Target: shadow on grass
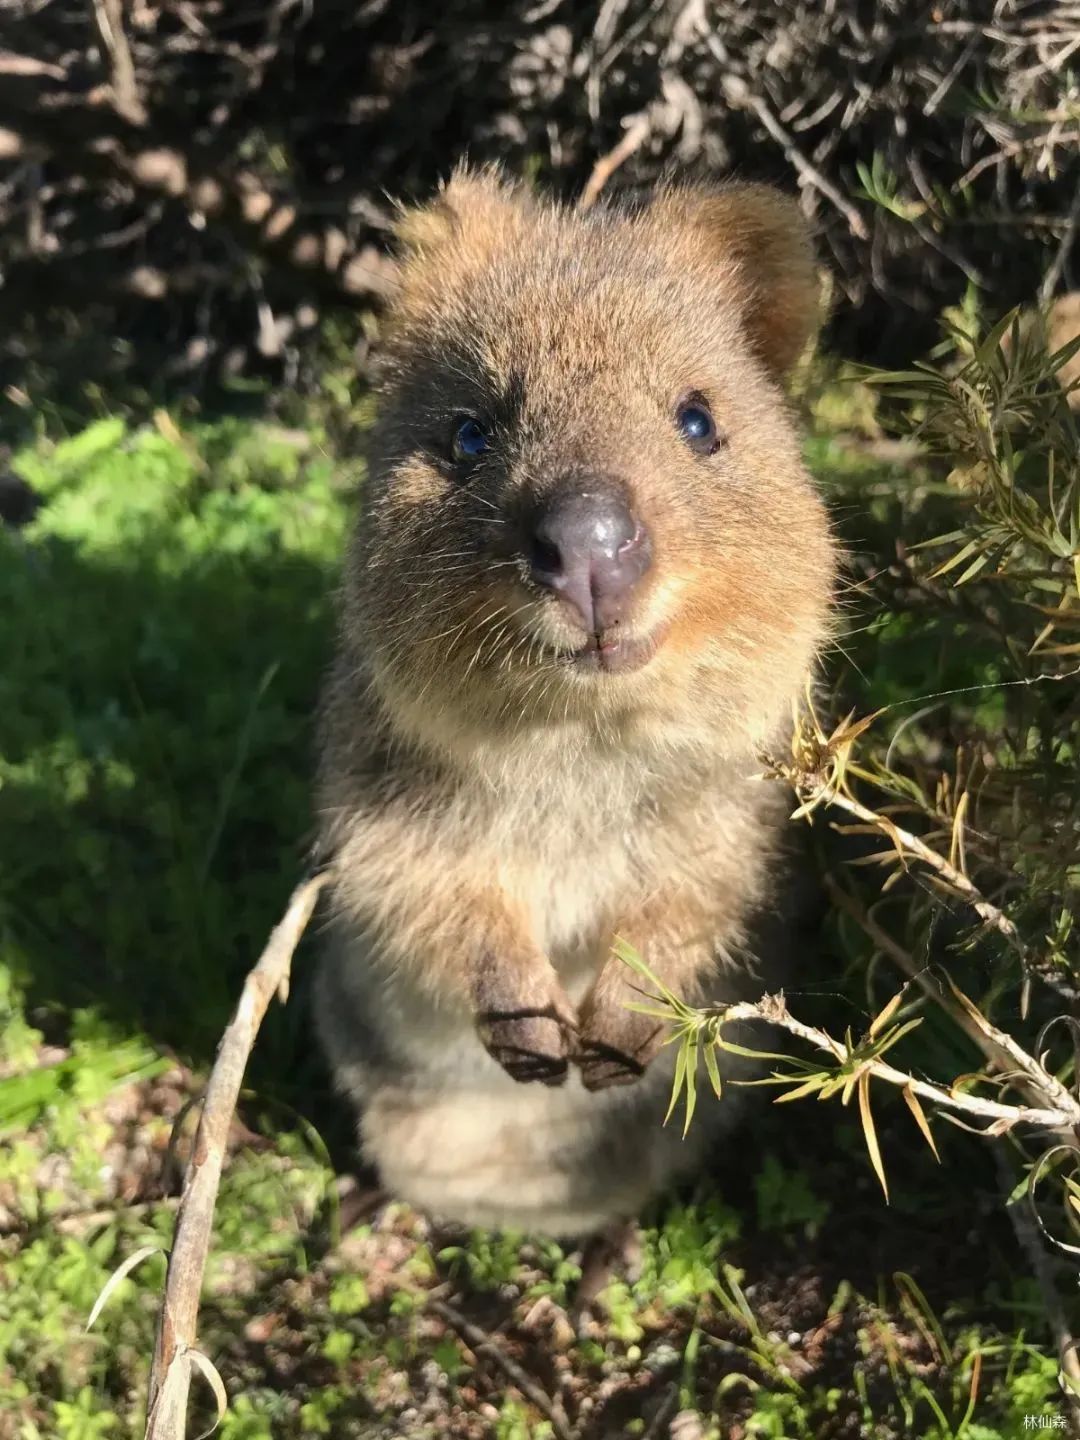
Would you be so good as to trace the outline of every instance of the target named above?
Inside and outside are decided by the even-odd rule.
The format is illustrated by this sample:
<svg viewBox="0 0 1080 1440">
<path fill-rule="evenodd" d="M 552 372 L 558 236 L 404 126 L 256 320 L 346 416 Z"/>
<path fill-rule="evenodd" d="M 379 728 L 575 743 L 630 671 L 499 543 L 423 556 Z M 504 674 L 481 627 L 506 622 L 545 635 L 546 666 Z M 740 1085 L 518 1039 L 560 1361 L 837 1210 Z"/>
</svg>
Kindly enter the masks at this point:
<svg viewBox="0 0 1080 1440">
<path fill-rule="evenodd" d="M 50 535 L 0 530 L 0 597 L 8 621 L 0 630 L 0 937 L 38 1027 L 62 1039 L 71 1010 L 91 1006 L 122 1033 L 136 1030 L 198 1065 L 208 1062 L 239 989 L 301 869 L 311 828 L 312 716 L 330 641 L 334 565 L 263 544 L 242 554 L 181 547 L 164 526 L 150 539 L 98 549 Z M 270 1014 L 249 1078 L 293 1099 L 309 1084 L 310 1045 L 302 1003 Z"/>
</svg>

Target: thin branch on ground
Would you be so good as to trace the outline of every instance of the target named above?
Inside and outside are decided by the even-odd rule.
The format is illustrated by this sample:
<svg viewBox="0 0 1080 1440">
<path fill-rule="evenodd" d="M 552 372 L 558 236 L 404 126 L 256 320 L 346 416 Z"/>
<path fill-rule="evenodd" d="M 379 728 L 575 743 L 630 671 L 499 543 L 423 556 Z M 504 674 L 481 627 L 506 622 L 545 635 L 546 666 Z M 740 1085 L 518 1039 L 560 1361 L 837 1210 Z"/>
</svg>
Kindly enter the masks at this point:
<svg viewBox="0 0 1080 1440">
<path fill-rule="evenodd" d="M 195 1349 L 198 1310 L 226 1144 L 247 1061 L 272 996 L 287 999 L 291 960 L 331 872 L 323 871 L 304 880 L 293 893 L 284 916 L 272 932 L 259 960 L 247 977 L 237 1008 L 220 1044 L 208 1084 L 178 1212 L 150 1376 L 145 1440 L 184 1440 L 192 1368 L 206 1369 L 208 1363 Z"/>
<path fill-rule="evenodd" d="M 656 1411 L 646 1431 L 643 1432 L 642 1440 L 660 1440 L 667 1429 L 670 1434 L 669 1425 L 678 1410 L 680 1395 L 678 1382 L 669 1383 L 667 1392 Z"/>
<path fill-rule="evenodd" d="M 558 1440 L 571 1440 L 572 1430 L 561 1402 L 549 1395 L 547 1391 L 506 1353 L 491 1337 L 443 1300 L 431 1298 L 424 1308 L 441 1319 L 457 1333 L 477 1356 L 490 1359 L 500 1368 L 526 1399 L 532 1403 L 548 1419 Z"/>
</svg>

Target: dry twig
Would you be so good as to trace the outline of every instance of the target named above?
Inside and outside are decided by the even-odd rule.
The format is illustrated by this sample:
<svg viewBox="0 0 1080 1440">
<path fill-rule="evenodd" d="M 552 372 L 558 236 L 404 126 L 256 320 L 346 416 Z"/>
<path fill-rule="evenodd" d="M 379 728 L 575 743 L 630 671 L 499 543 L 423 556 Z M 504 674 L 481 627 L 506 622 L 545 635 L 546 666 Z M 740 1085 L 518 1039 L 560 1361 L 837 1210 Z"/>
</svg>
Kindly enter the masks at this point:
<svg viewBox="0 0 1080 1440">
<path fill-rule="evenodd" d="M 1065 222 L 1065 228 L 1052 262 L 1047 270 L 1040 287 L 1039 300 L 1042 306 L 1048 305 L 1059 282 L 1066 270 L 1080 226 L 1080 182 L 1078 182 L 1071 208 Z"/>
<path fill-rule="evenodd" d="M 124 27 L 123 0 L 94 0 L 93 6 L 98 32 L 104 48 L 110 59 L 111 86 L 115 108 L 126 119 L 135 124 L 143 124 L 148 117 L 139 95 L 136 73 L 130 46 Z"/>
<path fill-rule="evenodd" d="M 628 127 L 623 137 L 618 144 L 596 162 L 578 201 L 578 209 L 587 210 L 593 205 L 611 176 L 647 139 L 651 129 L 650 117 L 646 113 L 637 117 Z"/>
<path fill-rule="evenodd" d="M 879 950 L 910 980 L 914 981 L 928 997 L 941 1007 L 996 1068 L 1009 1070 L 1011 1066 L 1007 1055 L 995 1047 L 982 1030 L 959 1005 L 953 1003 L 931 979 L 926 966 L 922 965 L 880 925 L 849 891 L 839 884 L 833 876 L 825 874 L 823 884 L 832 902 L 850 916 Z"/>
<path fill-rule="evenodd" d="M 458 1311 L 442 1300 L 433 1298 L 427 1302 L 426 1309 L 442 1319 L 461 1337 L 475 1354 L 492 1360 L 525 1397 L 548 1419 L 558 1440 L 571 1440 L 572 1431 L 566 1414 L 560 1402 L 554 1398 L 481 1329 L 470 1322 Z"/>
<path fill-rule="evenodd" d="M 833 903 L 850 915 L 875 945 L 909 979 L 918 985 L 933 1002 L 944 1011 L 980 1050 L 993 1070 L 1009 1077 L 1010 1082 L 1035 1107 L 1043 1106 L 1048 1088 L 1052 1086 L 1054 1104 L 1070 1093 L 1006 1034 L 988 1024 L 984 1017 L 977 1021 L 959 1002 L 952 999 L 932 980 L 927 967 L 920 965 L 831 875 L 825 875 L 824 885 Z M 1063 1131 L 1058 1133 L 1063 1142 L 1076 1145 L 1075 1132 Z"/>
<path fill-rule="evenodd" d="M 271 997 L 287 998 L 291 959 L 330 872 L 324 871 L 306 879 L 294 891 L 284 916 L 271 934 L 259 960 L 246 979 L 238 1006 L 222 1039 L 208 1084 L 192 1153 L 185 1179 L 170 1256 L 149 1384 L 146 1440 L 184 1440 L 189 1388 L 193 1366 L 209 1376 L 208 1363 L 195 1348 L 198 1309 L 227 1138 L 247 1061 Z"/>
<path fill-rule="evenodd" d="M 1042 1073 L 1040 1081 L 1045 1099 L 1041 1105 L 1012 1105 L 949 1089 L 935 1083 L 918 1079 L 878 1058 L 867 1058 L 861 1065 L 862 1071 L 901 1089 L 908 1090 L 944 1109 L 989 1122 L 986 1134 L 1005 1133 L 1019 1123 L 1031 1125 L 1045 1132 L 1080 1128 L 1080 1103 L 1053 1077 Z M 757 1002 L 741 1002 L 719 1009 L 704 1009 L 698 1012 L 702 1020 L 718 1020 L 722 1023 L 756 1020 L 764 1021 L 800 1038 L 842 1065 L 848 1061 L 849 1053 L 844 1045 L 824 1031 L 800 1021 L 790 1014 L 782 994 L 764 996 Z M 1000 1043 L 1004 1039 L 1014 1052 L 1019 1050 L 1015 1043 L 994 1029 L 993 1038 Z M 1019 1052 L 1027 1070 L 1036 1064 L 1029 1057 Z"/>
<path fill-rule="evenodd" d="M 1016 951 L 1023 961 L 1027 958 L 1027 949 L 1016 927 L 1001 909 L 985 898 L 965 874 L 912 833 L 889 819 L 884 826 L 878 814 L 849 795 L 831 789 L 824 797 L 828 804 L 844 811 L 862 823 L 886 834 L 898 847 L 930 868 L 974 910 L 989 928 L 997 930 Z"/>
<path fill-rule="evenodd" d="M 853 235 L 864 241 L 868 239 L 870 233 L 865 220 L 854 205 L 844 197 L 837 187 L 808 159 L 796 142 L 762 98 L 753 92 L 741 77 L 728 76 L 724 86 L 725 94 L 731 103 L 751 109 L 774 141 L 780 145 L 786 157 L 805 181 L 819 191 L 843 215 Z M 720 62 L 724 64 L 725 56 L 715 37 L 706 29 L 703 34 L 706 44 Z"/>
</svg>

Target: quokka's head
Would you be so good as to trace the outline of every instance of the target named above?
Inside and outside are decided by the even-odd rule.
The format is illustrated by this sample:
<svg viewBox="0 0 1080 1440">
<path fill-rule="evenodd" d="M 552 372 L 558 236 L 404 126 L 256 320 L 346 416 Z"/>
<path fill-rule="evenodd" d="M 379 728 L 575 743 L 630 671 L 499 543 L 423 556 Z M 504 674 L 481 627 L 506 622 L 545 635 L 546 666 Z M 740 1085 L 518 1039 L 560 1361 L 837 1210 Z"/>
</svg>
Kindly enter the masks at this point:
<svg viewBox="0 0 1080 1440">
<path fill-rule="evenodd" d="M 789 711 L 823 635 L 834 566 L 823 508 L 804 470 L 780 387 L 816 328 L 818 288 L 810 246 L 795 203 L 768 189 L 749 185 L 663 190 L 644 209 L 577 212 L 540 201 L 491 173 L 458 173 L 430 205 L 403 214 L 400 289 L 389 318 L 382 396 L 362 514 L 346 582 L 346 629 L 390 711 L 429 739 L 592 720 L 601 728 L 636 723 L 675 735 L 707 733 L 710 745 L 739 754 L 764 741 Z"/>
</svg>

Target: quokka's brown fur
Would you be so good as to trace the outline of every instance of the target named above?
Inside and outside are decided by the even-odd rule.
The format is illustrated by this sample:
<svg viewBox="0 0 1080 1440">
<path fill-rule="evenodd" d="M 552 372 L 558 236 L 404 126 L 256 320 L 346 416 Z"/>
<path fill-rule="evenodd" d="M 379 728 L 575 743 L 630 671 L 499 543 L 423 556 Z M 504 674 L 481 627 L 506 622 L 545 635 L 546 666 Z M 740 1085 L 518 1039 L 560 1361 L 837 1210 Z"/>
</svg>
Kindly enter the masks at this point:
<svg viewBox="0 0 1080 1440">
<path fill-rule="evenodd" d="M 362 1143 L 389 1190 L 444 1218 L 573 1234 L 631 1214 L 690 1164 L 734 1113 L 728 1096 L 696 1119 L 687 1143 L 662 1125 L 675 1053 L 655 1020 L 629 1009 L 635 978 L 611 952 L 616 936 L 632 943 L 667 985 L 691 1000 L 717 1002 L 761 992 L 762 970 L 783 957 L 776 933 L 793 883 L 780 858 L 788 797 L 759 780 L 761 750 L 780 744 L 825 633 L 834 562 L 823 508 L 804 469 L 780 385 L 815 329 L 818 290 L 811 250 L 795 203 L 762 186 L 664 189 L 644 208 L 577 212 L 538 200 L 492 173 L 458 173 L 431 204 L 403 214 L 401 287 L 389 321 L 382 396 L 360 519 L 346 566 L 338 656 L 324 699 L 320 802 L 324 841 L 337 860 L 330 945 L 319 973 L 317 1021 L 339 1084 L 359 1104 Z M 617 622 L 591 636 L 559 596 L 532 581 L 522 520 L 558 496 L 585 494 L 612 485 L 651 538 L 652 562 Z M 694 449 L 676 422 L 685 396 L 711 411 L 719 431 L 713 454 Z M 488 449 L 474 458 L 455 453 L 452 439 L 467 415 L 484 425 Z"/>
<path fill-rule="evenodd" d="M 1047 352 L 1053 354 L 1062 349 L 1080 335 L 1080 291 L 1071 291 L 1056 298 L 1050 305 L 1044 324 Z M 1057 381 L 1067 393 L 1068 403 L 1073 410 L 1080 411 L 1080 349 L 1057 370 Z"/>
</svg>

